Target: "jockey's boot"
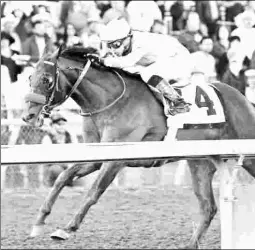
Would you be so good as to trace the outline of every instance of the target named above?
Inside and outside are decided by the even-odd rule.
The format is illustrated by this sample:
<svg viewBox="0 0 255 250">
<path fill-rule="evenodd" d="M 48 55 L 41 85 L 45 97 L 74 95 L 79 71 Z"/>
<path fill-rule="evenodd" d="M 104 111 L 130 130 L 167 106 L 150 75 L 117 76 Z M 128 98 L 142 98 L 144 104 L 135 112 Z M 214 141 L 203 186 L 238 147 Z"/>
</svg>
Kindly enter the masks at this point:
<svg viewBox="0 0 255 250">
<path fill-rule="evenodd" d="M 166 115 L 175 115 L 179 113 L 185 113 L 190 111 L 190 104 L 185 102 L 184 100 L 169 83 L 164 79 L 162 79 L 156 86 L 156 88 L 160 91 L 169 103 L 168 104 L 164 111 Z"/>
</svg>

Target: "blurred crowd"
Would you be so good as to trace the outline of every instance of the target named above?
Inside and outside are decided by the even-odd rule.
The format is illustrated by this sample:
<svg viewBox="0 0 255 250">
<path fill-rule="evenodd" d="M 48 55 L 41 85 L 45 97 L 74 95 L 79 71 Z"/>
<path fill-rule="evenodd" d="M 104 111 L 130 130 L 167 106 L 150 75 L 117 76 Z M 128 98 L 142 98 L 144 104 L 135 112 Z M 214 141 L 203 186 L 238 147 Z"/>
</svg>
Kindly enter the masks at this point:
<svg viewBox="0 0 255 250">
<path fill-rule="evenodd" d="M 28 89 L 26 80 L 34 65 L 42 55 L 46 44 L 50 43 L 57 48 L 62 44 L 69 46 L 91 46 L 101 50 L 102 46 L 99 35 L 101 27 L 114 18 L 123 17 L 128 21 L 133 29 L 142 31 L 173 35 L 191 52 L 194 60 L 194 72 L 202 72 L 208 81 L 212 79 L 217 79 L 232 85 L 245 95 L 245 86 L 247 86 L 247 70 L 255 69 L 255 1 L 151 1 L 62 1 L 52 0 L 50 1 L 1 1 L 1 86 L 6 94 L 5 101 L 11 109 L 15 106 L 12 100 L 19 100 L 19 96 L 13 97 L 13 92 L 20 94 Z M 8 93 L 12 93 L 11 98 L 8 97 Z"/>
</svg>

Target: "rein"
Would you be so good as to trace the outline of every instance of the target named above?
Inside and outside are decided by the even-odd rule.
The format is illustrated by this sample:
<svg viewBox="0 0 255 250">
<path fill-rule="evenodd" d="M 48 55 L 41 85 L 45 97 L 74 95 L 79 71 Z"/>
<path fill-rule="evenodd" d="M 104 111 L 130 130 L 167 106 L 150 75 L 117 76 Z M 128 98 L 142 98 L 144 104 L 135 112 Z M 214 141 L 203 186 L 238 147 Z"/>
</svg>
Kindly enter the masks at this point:
<svg viewBox="0 0 255 250">
<path fill-rule="evenodd" d="M 53 89 L 52 93 L 50 95 L 48 99 L 44 95 L 35 93 L 30 93 L 25 96 L 25 100 L 30 102 L 34 102 L 40 104 L 44 104 L 41 113 L 45 115 L 45 116 L 49 116 L 52 109 L 64 103 L 75 91 L 78 87 L 81 82 L 89 69 L 91 65 L 91 61 L 94 61 L 89 59 L 86 64 L 71 90 L 64 98 L 64 99 L 57 103 L 53 105 L 51 105 L 52 102 L 54 98 L 55 94 L 59 89 L 58 85 L 59 79 L 60 70 L 62 70 L 57 66 L 57 62 L 55 63 L 54 63 L 50 61 L 44 61 L 44 63 L 53 66 L 55 69 L 55 76 L 53 85 L 50 89 L 54 88 Z M 81 109 L 79 113 L 82 116 L 91 116 L 105 111 L 110 108 L 114 105 L 124 96 L 126 89 L 126 84 L 124 80 L 121 76 L 117 71 L 113 70 L 113 71 L 118 77 L 122 83 L 123 85 L 123 90 L 119 97 L 107 106 L 97 110 L 89 112 L 83 112 Z M 77 69 L 75 68 L 69 67 L 66 69 Z"/>
<path fill-rule="evenodd" d="M 124 80 L 121 76 L 117 71 L 113 70 L 113 71 L 120 79 L 123 85 L 123 90 L 120 96 L 111 103 L 105 107 L 91 112 L 83 112 L 81 109 L 79 114 L 82 116 L 91 116 L 105 111 L 110 108 L 114 105 L 124 96 L 126 89 L 126 84 Z"/>
</svg>

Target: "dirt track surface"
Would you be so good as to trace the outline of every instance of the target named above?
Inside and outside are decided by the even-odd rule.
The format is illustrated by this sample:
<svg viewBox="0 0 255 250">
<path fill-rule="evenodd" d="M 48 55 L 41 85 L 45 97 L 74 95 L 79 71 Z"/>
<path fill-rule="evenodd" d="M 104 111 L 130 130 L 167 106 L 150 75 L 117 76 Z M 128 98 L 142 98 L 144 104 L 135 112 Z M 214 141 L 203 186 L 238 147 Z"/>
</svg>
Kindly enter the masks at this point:
<svg viewBox="0 0 255 250">
<path fill-rule="evenodd" d="M 90 209 L 79 230 L 66 241 L 58 241 L 50 239 L 49 235 L 59 228 L 63 227 L 72 217 L 80 205 L 85 193 L 69 188 L 63 190 L 52 211 L 46 222 L 45 234 L 37 238 L 33 239 L 28 238 L 31 227 L 36 217 L 37 212 L 43 201 L 47 193 L 45 191 L 41 192 L 35 192 L 21 191 L 8 193 L 2 192 L 1 203 L 1 248 L 24 249 L 97 249 L 101 248 L 116 249 L 124 248 L 149 249 L 157 249 L 161 248 L 168 249 L 175 249 L 182 246 L 188 242 L 194 227 L 198 220 L 198 206 L 197 201 L 191 189 L 178 187 L 156 188 L 149 187 L 138 190 L 119 190 L 115 188 L 111 188 L 104 194 L 96 205 Z M 220 249 L 220 227 L 219 212 L 218 212 L 201 244 L 199 248 L 214 249 Z M 216 199 L 218 202 L 218 193 L 216 189 Z"/>
</svg>

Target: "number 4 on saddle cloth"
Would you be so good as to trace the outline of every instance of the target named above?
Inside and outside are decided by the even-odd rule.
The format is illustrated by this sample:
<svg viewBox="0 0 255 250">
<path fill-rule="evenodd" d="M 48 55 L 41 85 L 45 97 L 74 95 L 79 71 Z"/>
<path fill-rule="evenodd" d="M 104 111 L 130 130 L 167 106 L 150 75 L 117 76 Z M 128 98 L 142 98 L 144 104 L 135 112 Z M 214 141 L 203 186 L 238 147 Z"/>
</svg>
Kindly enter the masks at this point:
<svg viewBox="0 0 255 250">
<path fill-rule="evenodd" d="M 165 139 L 176 139 L 178 129 L 182 129 L 186 127 L 192 127 L 189 125 L 200 125 L 221 124 L 225 122 L 225 118 L 224 111 L 222 104 L 216 92 L 214 87 L 208 83 L 204 81 L 191 81 L 186 86 L 180 87 L 173 85 L 181 95 L 185 101 L 191 104 L 189 112 L 184 113 L 180 113 L 173 116 L 169 116 L 167 120 L 168 128 L 168 133 Z M 164 99 L 163 95 L 156 89 L 150 86 L 150 87 L 157 97 L 165 105 L 166 101 Z"/>
</svg>

